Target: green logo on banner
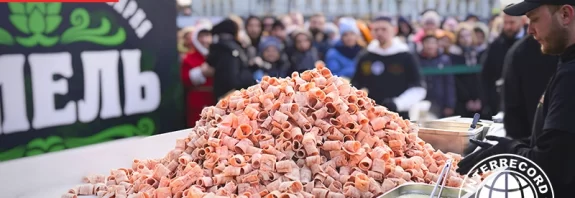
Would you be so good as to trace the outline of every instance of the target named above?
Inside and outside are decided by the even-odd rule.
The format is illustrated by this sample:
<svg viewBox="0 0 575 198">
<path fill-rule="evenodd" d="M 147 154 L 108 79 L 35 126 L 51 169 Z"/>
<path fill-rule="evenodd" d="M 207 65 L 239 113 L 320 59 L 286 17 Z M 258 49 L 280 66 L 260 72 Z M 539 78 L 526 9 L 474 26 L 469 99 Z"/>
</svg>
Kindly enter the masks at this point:
<svg viewBox="0 0 575 198">
<path fill-rule="evenodd" d="M 13 36 L 6 30 L 0 27 L 0 44 L 7 45 L 13 45 L 16 43 L 26 47 L 34 47 L 39 45 L 45 47 L 50 47 L 56 45 L 57 43 L 66 44 L 77 42 L 88 42 L 106 46 L 112 46 L 122 44 L 126 38 L 126 33 L 124 29 L 120 27 L 114 34 L 111 34 L 111 25 L 110 20 L 104 17 L 97 28 L 90 28 L 90 14 L 85 8 L 77 8 L 73 10 L 69 18 L 72 26 L 65 30 L 60 36 L 51 34 L 60 26 L 62 19 L 60 15 L 61 7 L 61 3 L 7 3 L 10 11 L 9 19 L 13 26 L 19 31 L 26 36 Z"/>
<path fill-rule="evenodd" d="M 156 129 L 154 121 L 147 117 L 145 117 L 140 119 L 136 125 L 130 124 L 126 124 L 113 127 L 100 132 L 92 136 L 86 137 L 68 137 L 50 136 L 46 138 L 37 138 L 29 142 L 28 144 L 16 147 L 0 153 L 0 161 L 8 160 L 25 156 L 32 156 L 50 152 L 58 151 L 70 148 L 74 148 L 85 145 L 99 143 L 119 138 L 138 136 L 148 136 L 153 134 Z"/>
</svg>

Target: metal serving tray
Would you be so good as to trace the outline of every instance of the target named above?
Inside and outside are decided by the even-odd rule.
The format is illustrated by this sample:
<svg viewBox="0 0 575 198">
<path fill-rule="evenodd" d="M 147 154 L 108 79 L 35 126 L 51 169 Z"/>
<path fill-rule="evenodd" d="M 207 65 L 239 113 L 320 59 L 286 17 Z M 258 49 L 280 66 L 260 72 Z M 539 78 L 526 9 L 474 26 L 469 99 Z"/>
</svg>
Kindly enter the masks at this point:
<svg viewBox="0 0 575 198">
<path fill-rule="evenodd" d="M 487 131 L 482 123 L 478 123 L 475 129 L 469 131 L 470 123 L 451 121 L 446 121 L 436 120 L 434 121 L 430 121 L 419 123 L 419 129 L 418 136 L 426 142 L 431 144 L 435 149 L 439 149 L 444 152 L 451 152 L 463 155 L 465 150 L 470 146 L 469 140 L 472 139 L 483 140 Z"/>
<path fill-rule="evenodd" d="M 395 198 L 399 197 L 403 195 L 416 195 L 430 197 L 434 187 L 434 185 L 415 183 L 408 183 L 401 185 L 378 197 L 379 198 Z M 442 193 L 441 198 L 459 198 L 460 188 L 444 187 Z M 461 193 L 462 196 L 468 193 L 466 190 Z"/>
<path fill-rule="evenodd" d="M 478 139 L 482 140 L 483 139 L 484 139 L 487 134 L 491 128 L 491 127 L 494 123 L 493 121 L 480 119 L 478 123 L 479 125 L 480 123 L 483 127 L 483 132 L 482 130 L 481 135 Z M 453 117 L 439 119 L 439 121 L 452 121 L 457 122 L 468 123 L 470 124 L 473 120 L 473 118 L 463 117 L 459 116 L 455 116 Z"/>
</svg>

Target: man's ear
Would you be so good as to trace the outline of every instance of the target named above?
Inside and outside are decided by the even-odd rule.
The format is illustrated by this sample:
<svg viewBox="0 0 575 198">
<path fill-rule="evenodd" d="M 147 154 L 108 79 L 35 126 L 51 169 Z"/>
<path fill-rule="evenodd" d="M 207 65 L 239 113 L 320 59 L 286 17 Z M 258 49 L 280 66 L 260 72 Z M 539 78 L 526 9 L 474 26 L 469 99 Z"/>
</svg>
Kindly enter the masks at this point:
<svg viewBox="0 0 575 198">
<path fill-rule="evenodd" d="M 565 25 L 569 24 L 574 23 L 575 19 L 575 6 L 569 5 L 564 5 L 557 11 L 561 13 L 560 14 L 561 19 L 564 23 Z"/>
</svg>

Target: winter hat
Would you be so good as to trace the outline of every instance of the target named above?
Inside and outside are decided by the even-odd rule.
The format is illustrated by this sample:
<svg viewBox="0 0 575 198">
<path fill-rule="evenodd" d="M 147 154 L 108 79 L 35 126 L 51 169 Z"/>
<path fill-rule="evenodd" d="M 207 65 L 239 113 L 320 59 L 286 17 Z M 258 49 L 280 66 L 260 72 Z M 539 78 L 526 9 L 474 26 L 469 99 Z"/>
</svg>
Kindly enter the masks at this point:
<svg viewBox="0 0 575 198">
<path fill-rule="evenodd" d="M 329 22 L 330 23 L 326 23 L 324 29 L 324 33 L 327 34 L 338 33 L 338 26 L 333 23 Z"/>
<path fill-rule="evenodd" d="M 237 23 L 231 19 L 227 18 L 229 19 L 225 19 L 216 25 L 212 28 L 212 34 L 216 35 L 219 34 L 225 34 L 223 33 L 231 34 L 235 36 L 237 35 L 239 31 L 239 27 Z"/>
<path fill-rule="evenodd" d="M 341 35 L 342 35 L 348 32 L 352 32 L 356 34 L 359 34 L 359 30 L 356 23 L 355 19 L 347 17 L 342 17 L 344 18 L 340 18 L 339 23 L 339 30 Z"/>
<path fill-rule="evenodd" d="M 269 47 L 274 47 L 279 50 L 277 51 L 282 51 L 283 49 L 283 44 L 280 39 L 277 38 L 272 36 L 270 36 L 262 38 L 262 40 L 259 45 L 259 49 L 258 49 L 260 53 L 262 52 Z"/>
<path fill-rule="evenodd" d="M 307 36 L 310 41 L 312 40 L 312 36 L 310 32 L 308 30 L 301 28 L 297 28 L 293 30 L 290 35 L 291 35 L 292 39 L 293 40 L 295 41 L 297 36 L 301 34 L 303 34 Z"/>
<path fill-rule="evenodd" d="M 431 22 L 439 27 L 441 22 L 441 17 L 437 12 L 433 11 L 428 11 L 421 17 L 421 21 L 423 25 L 424 24 L 427 22 Z"/>
<path fill-rule="evenodd" d="M 205 31 L 207 32 L 211 31 L 212 27 L 211 24 L 207 23 L 201 23 L 197 25 L 195 30 L 193 33 L 192 38 L 192 42 L 194 46 L 201 54 L 205 56 L 208 54 L 209 50 L 209 49 L 203 46 L 202 45 L 199 40 L 199 35 L 200 33 Z"/>
</svg>

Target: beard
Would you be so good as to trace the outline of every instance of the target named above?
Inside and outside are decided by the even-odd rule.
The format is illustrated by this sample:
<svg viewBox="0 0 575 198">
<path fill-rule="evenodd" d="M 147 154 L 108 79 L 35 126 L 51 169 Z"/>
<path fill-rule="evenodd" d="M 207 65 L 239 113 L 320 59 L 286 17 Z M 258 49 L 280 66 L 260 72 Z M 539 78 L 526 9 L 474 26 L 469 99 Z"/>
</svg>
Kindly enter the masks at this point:
<svg viewBox="0 0 575 198">
<path fill-rule="evenodd" d="M 568 36 L 569 37 L 568 33 L 565 29 L 559 28 L 558 24 L 553 24 L 550 26 L 552 30 L 548 31 L 554 33 L 545 37 L 541 39 L 545 42 L 541 44 L 541 50 L 543 54 L 554 55 L 558 55 L 562 54 L 567 47 Z"/>
</svg>

